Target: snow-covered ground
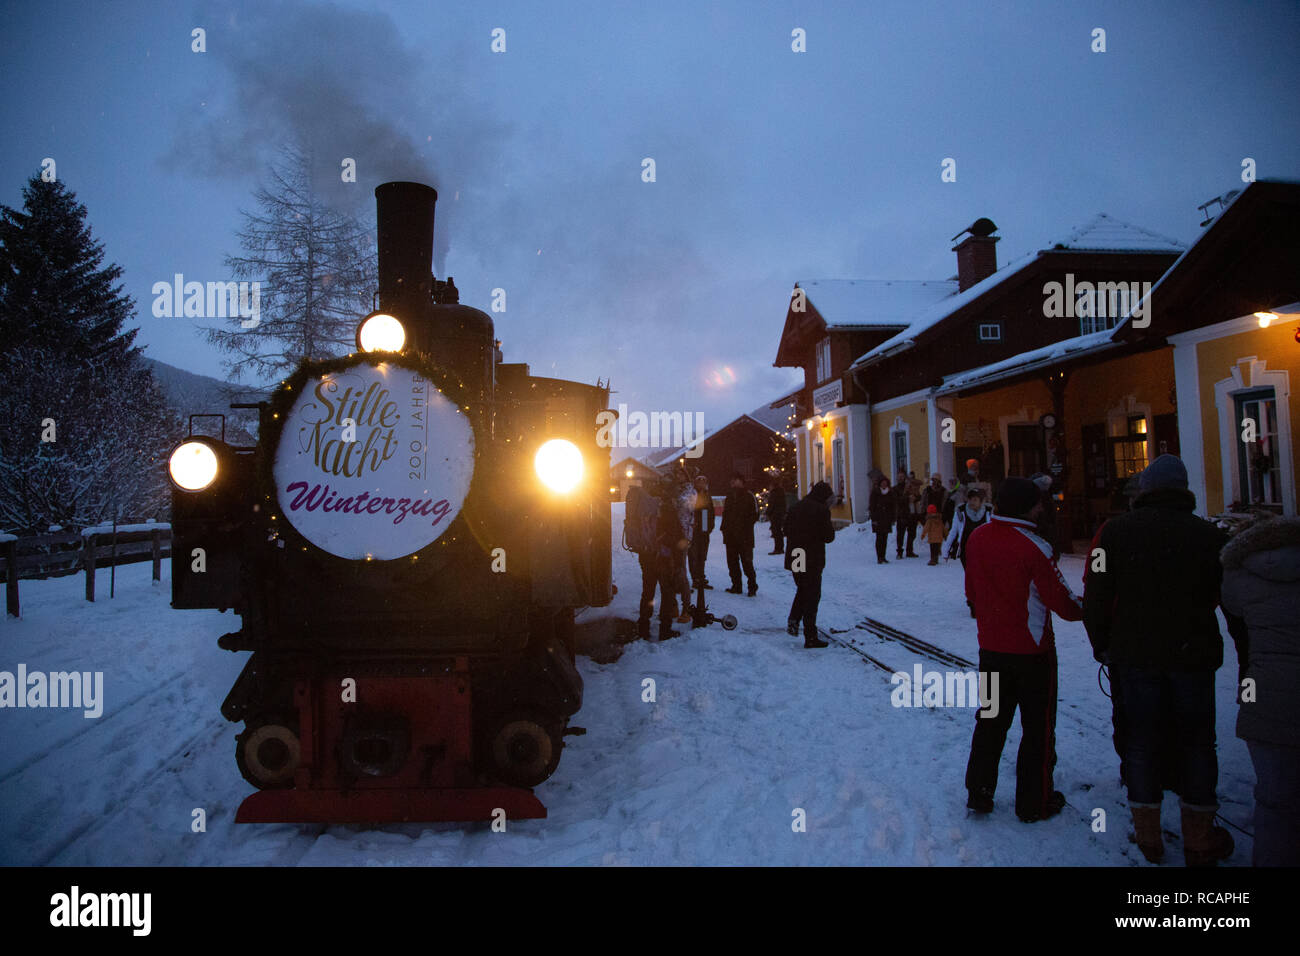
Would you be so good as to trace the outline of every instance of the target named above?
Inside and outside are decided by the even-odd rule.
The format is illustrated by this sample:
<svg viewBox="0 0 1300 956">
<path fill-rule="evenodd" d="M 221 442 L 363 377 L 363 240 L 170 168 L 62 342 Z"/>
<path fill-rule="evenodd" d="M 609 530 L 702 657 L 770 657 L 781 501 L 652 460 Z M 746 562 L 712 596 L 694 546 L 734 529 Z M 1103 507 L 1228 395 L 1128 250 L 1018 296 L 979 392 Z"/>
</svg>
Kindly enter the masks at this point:
<svg viewBox="0 0 1300 956">
<path fill-rule="evenodd" d="M 0 709 L 0 863 L 119 865 L 553 864 L 1146 865 L 1128 839 L 1128 818 L 1110 738 L 1110 713 L 1081 624 L 1058 624 L 1060 700 L 1056 783 L 1071 804 L 1059 818 L 1030 825 L 1018 823 L 1011 808 L 1018 726 L 1008 736 L 994 815 L 968 818 L 963 781 L 974 710 L 894 708 L 889 676 L 841 646 L 809 652 L 783 628 L 793 587 L 760 524 L 757 597 L 729 595 L 723 550 L 715 533 L 709 560 L 712 610 L 737 614 L 739 629 L 703 628 L 663 644 L 636 642 L 579 659 L 587 696 L 577 720 L 589 733 L 570 738 L 557 773 L 536 791 L 550 813 L 547 820 L 511 822 L 504 834 L 483 825 L 319 826 L 234 826 L 234 810 L 249 791 L 232 759 L 236 727 L 220 717 L 219 706 L 246 658 L 217 649 L 216 638 L 239 625 L 231 614 L 169 609 L 169 582 L 150 583 L 148 563 L 118 568 L 117 599 L 85 603 L 81 576 L 22 583 L 24 619 L 0 623 L 0 670 L 104 672 L 104 716 L 87 720 L 80 710 Z M 925 557 L 876 566 L 870 531 L 848 528 L 830 545 L 820 621 L 824 628 L 850 631 L 866 614 L 972 660 L 978 657 L 974 625 L 965 608 L 959 563 L 927 567 Z M 1254 778 L 1245 745 L 1233 735 L 1235 656 L 1229 640 L 1218 679 L 1221 814 L 1250 829 Z M 583 615 L 585 635 L 613 631 L 599 619 L 634 619 L 640 579 L 633 555 L 617 550 L 615 604 Z M 845 635 L 898 671 L 941 665 L 855 629 Z M 1065 557 L 1061 568 L 1078 590 L 1082 559 Z M 1235 865 L 1249 863 L 1250 840 L 1236 831 Z M 1165 829 L 1178 832 L 1176 797 L 1165 801 Z M 190 832 L 195 808 L 206 812 L 207 832 Z M 655 680 L 656 702 L 642 702 L 645 678 Z M 1105 832 L 1092 829 L 1095 807 L 1107 812 Z M 796 809 L 806 817 L 806 832 L 794 832 Z M 1168 860 L 1182 862 L 1173 842 Z"/>
</svg>

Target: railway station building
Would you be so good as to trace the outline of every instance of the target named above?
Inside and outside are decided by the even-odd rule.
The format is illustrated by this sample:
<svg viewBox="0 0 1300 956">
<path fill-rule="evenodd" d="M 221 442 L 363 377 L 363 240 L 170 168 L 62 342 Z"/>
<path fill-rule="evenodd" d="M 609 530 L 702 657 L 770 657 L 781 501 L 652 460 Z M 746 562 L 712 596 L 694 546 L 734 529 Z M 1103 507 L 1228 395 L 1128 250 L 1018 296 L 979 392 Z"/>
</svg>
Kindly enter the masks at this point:
<svg viewBox="0 0 1300 956">
<path fill-rule="evenodd" d="M 1295 515 L 1295 475 L 1300 464 L 1290 430 L 1297 413 L 1289 377 L 1300 365 L 1299 315 L 1300 251 L 1295 233 L 1300 184 L 1257 181 L 1233 198 L 1191 247 L 1101 214 L 1066 235 L 1060 242 L 996 269 L 994 223 L 981 219 L 957 238 L 958 274 L 954 290 L 887 322 L 869 307 L 891 283 L 802 282 L 795 287 L 775 365 L 803 367 L 806 387 L 794 393 L 802 419 L 798 443 L 800 487 L 825 473 L 849 472 L 842 518 L 863 522 L 871 476 L 899 471 L 958 477 L 971 457 L 980 461 L 981 477 L 996 484 L 1005 474 L 1051 473 L 1061 513 L 1063 551 L 1087 539 L 1104 518 L 1127 508 L 1129 479 L 1164 451 L 1184 457 L 1202 515 L 1252 504 Z M 800 288 L 809 302 L 821 304 L 796 315 Z M 881 323 L 868 332 L 859 328 L 865 315 Z M 857 289 L 857 300 L 825 293 Z M 1256 423 L 1252 434 L 1241 426 L 1247 417 Z M 874 337 L 860 352 L 852 346 Z"/>
</svg>

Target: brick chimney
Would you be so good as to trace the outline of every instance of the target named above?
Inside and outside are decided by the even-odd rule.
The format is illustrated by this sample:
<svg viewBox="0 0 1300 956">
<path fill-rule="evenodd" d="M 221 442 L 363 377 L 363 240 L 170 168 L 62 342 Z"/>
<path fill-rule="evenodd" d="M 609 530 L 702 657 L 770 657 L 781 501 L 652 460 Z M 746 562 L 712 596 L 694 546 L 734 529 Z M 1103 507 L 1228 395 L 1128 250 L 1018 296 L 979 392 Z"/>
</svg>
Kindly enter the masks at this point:
<svg viewBox="0 0 1300 956">
<path fill-rule="evenodd" d="M 957 253 L 959 292 L 963 291 L 997 272 L 995 243 L 1001 238 L 991 235 L 998 228 L 989 218 L 981 218 L 953 238 L 953 242 L 965 236 L 952 250 Z"/>
</svg>

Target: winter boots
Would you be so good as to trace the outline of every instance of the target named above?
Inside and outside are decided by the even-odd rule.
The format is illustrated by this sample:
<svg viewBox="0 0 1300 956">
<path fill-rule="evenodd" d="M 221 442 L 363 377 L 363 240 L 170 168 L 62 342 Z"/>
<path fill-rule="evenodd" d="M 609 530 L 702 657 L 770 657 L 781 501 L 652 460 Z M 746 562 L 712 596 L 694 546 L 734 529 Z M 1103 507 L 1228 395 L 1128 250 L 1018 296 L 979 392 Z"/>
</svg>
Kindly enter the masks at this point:
<svg viewBox="0 0 1300 956">
<path fill-rule="evenodd" d="M 805 640 L 804 647 L 808 649 L 823 648 L 828 646 L 827 642 L 822 640 L 815 634 L 805 635 Z"/>
<path fill-rule="evenodd" d="M 1202 807 L 1183 805 L 1181 816 L 1185 864 L 1190 867 L 1213 866 L 1217 861 L 1229 858 L 1234 850 L 1234 841 L 1226 829 L 1214 825 L 1215 807 Z"/>
<path fill-rule="evenodd" d="M 1148 862 L 1158 863 L 1163 859 L 1164 851 L 1161 828 L 1161 808 L 1159 804 L 1130 804 L 1133 819 L 1136 842 L 1138 847 Z"/>
<path fill-rule="evenodd" d="M 758 590 L 758 585 L 754 582 L 750 582 L 747 592 L 747 596 L 751 597 L 755 596 Z"/>
<path fill-rule="evenodd" d="M 967 808 L 977 813 L 984 814 L 992 813 L 994 808 L 993 793 L 985 788 L 968 790 Z"/>
<path fill-rule="evenodd" d="M 1045 804 L 1038 812 L 1026 815 L 1017 814 L 1021 822 L 1030 823 L 1051 818 L 1060 813 L 1065 805 L 1065 796 L 1059 791 L 1053 791 L 1048 797 Z"/>
<path fill-rule="evenodd" d="M 793 637 L 797 637 L 799 632 L 799 622 L 796 620 L 787 621 L 787 633 Z"/>
</svg>

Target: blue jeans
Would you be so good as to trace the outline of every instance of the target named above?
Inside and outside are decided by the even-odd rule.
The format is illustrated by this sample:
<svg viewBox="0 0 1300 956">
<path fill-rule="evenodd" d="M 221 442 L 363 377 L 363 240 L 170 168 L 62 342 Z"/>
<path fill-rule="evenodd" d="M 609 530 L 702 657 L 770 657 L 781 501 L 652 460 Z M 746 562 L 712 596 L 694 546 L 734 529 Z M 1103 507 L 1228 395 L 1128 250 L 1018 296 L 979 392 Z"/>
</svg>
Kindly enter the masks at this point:
<svg viewBox="0 0 1300 956">
<path fill-rule="evenodd" d="M 1247 744 L 1256 773 L 1253 866 L 1300 866 L 1300 748 L 1248 740 Z"/>
<path fill-rule="evenodd" d="M 1160 804 L 1163 796 L 1161 765 L 1162 748 L 1168 745 L 1164 727 L 1172 722 L 1177 728 L 1177 758 L 1181 764 L 1182 801 L 1184 805 L 1217 808 L 1216 788 L 1218 771 L 1216 750 L 1214 672 L 1177 672 L 1115 665 L 1111 669 L 1115 692 L 1122 694 L 1126 733 L 1124 768 L 1130 804 Z"/>
</svg>

